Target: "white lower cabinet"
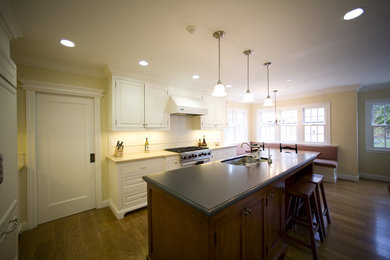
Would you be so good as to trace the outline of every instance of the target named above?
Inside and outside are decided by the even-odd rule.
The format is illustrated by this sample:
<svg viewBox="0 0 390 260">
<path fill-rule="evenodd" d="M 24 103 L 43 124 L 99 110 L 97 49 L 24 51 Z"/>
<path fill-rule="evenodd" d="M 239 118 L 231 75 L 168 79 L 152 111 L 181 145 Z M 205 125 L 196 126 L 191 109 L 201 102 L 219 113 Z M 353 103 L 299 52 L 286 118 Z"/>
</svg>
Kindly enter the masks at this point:
<svg viewBox="0 0 390 260">
<path fill-rule="evenodd" d="M 166 171 L 174 170 L 177 169 L 181 168 L 180 161 L 180 160 L 179 156 L 168 156 L 170 157 L 166 157 Z"/>
<path fill-rule="evenodd" d="M 226 159 L 233 157 L 237 155 L 237 147 L 235 146 L 233 147 L 226 147 L 215 149 L 212 150 L 212 156 L 211 161 L 216 161 Z"/>
<path fill-rule="evenodd" d="M 109 177 L 110 183 L 110 195 L 109 206 L 118 219 L 122 218 L 128 212 L 143 207 L 147 205 L 147 193 L 146 184 L 141 177 L 150 174 L 164 172 L 165 168 L 165 160 L 162 156 L 158 158 L 148 159 L 133 161 L 117 163 L 110 161 Z"/>
</svg>

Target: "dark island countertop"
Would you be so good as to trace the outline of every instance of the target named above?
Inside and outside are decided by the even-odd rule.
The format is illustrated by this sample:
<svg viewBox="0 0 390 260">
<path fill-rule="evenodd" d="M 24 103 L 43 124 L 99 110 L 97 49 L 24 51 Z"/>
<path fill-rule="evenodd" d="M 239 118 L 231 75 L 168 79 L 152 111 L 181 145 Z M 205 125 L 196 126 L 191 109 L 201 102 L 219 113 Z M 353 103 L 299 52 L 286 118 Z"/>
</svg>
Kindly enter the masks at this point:
<svg viewBox="0 0 390 260">
<path fill-rule="evenodd" d="M 146 182 L 154 185 L 177 198 L 201 212 L 209 216 L 211 216 L 217 213 L 252 193 L 262 188 L 268 184 L 284 176 L 299 167 L 315 159 L 319 153 L 315 152 L 284 153 L 280 153 L 278 150 L 271 151 L 273 163 L 262 162 L 256 165 L 250 167 L 233 165 L 220 162 L 219 161 L 195 166 L 142 177 Z M 262 154 L 263 157 L 266 153 Z"/>
</svg>

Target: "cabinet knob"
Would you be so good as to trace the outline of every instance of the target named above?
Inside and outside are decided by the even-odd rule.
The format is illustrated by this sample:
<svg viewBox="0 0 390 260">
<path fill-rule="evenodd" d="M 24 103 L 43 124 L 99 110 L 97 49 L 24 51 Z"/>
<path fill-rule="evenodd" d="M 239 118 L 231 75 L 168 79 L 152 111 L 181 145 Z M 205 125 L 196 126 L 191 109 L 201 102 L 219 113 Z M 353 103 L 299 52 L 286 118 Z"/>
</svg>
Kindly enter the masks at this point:
<svg viewBox="0 0 390 260">
<path fill-rule="evenodd" d="M 269 196 L 269 197 L 273 198 L 274 197 L 274 193 L 270 193 Z"/>
<path fill-rule="evenodd" d="M 247 216 L 248 215 L 252 212 L 252 209 L 251 208 L 247 208 L 243 210 L 243 214 Z"/>
</svg>

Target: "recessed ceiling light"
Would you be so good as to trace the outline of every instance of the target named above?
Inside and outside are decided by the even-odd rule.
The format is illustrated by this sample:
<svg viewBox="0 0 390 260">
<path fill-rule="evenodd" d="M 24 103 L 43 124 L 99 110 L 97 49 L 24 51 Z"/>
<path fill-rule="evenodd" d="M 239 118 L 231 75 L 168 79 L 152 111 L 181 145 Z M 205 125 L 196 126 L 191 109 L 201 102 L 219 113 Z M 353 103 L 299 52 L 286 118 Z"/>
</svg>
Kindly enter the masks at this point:
<svg viewBox="0 0 390 260">
<path fill-rule="evenodd" d="M 195 79 L 199 79 L 200 78 L 199 75 L 193 75 L 192 78 Z"/>
<path fill-rule="evenodd" d="M 75 46 L 74 42 L 71 41 L 66 39 L 61 39 L 60 42 L 61 44 L 67 47 L 73 47 Z"/>
<path fill-rule="evenodd" d="M 360 16 L 364 12 L 363 8 L 358 8 L 354 9 L 346 13 L 343 18 L 345 20 L 351 20 L 356 18 Z"/>
<path fill-rule="evenodd" d="M 139 65 L 144 66 L 148 66 L 148 62 L 144 60 L 140 60 L 142 61 L 139 61 Z"/>
<path fill-rule="evenodd" d="M 233 86 L 231 84 L 227 84 L 226 86 L 227 88 L 231 88 Z"/>
<path fill-rule="evenodd" d="M 289 78 L 285 81 L 289 82 L 293 81 Z"/>
</svg>

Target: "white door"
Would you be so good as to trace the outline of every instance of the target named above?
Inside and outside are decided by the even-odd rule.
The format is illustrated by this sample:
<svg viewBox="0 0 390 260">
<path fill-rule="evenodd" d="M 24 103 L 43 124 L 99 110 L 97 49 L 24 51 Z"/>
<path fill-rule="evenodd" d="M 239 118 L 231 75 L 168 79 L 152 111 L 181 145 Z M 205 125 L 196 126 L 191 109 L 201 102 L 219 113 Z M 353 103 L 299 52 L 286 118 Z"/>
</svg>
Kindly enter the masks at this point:
<svg viewBox="0 0 390 260">
<path fill-rule="evenodd" d="M 94 152 L 94 121 L 93 98 L 90 98 L 45 94 L 37 94 L 37 106 L 36 111 L 37 121 L 37 164 L 38 216 L 38 224 L 53 220 L 87 210 L 95 208 L 95 170 L 94 163 L 90 163 L 90 154 Z"/>
<path fill-rule="evenodd" d="M 145 87 L 145 127 L 150 128 L 161 128 L 168 127 L 168 114 L 166 109 L 168 98 L 168 89 L 161 87 L 150 86 Z"/>
</svg>

